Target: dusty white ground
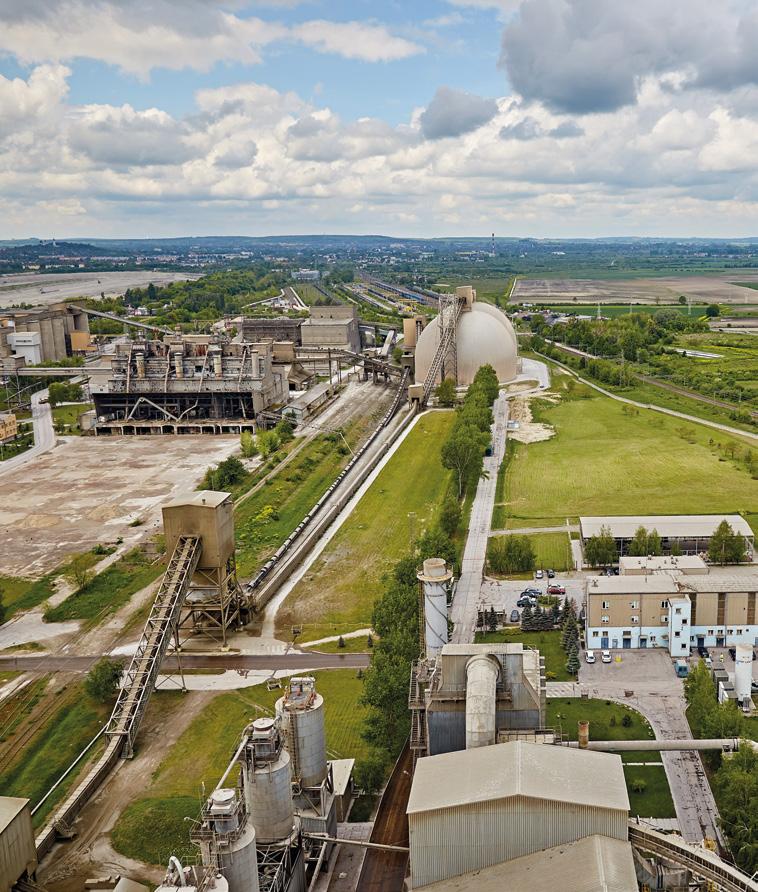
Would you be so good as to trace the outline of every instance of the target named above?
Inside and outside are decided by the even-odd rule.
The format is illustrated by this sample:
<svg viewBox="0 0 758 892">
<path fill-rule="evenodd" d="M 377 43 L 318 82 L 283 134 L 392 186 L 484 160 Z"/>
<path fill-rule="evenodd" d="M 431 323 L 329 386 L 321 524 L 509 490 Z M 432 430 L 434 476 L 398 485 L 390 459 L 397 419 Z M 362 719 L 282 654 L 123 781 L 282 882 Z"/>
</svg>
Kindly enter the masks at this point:
<svg viewBox="0 0 758 892">
<path fill-rule="evenodd" d="M 168 284 L 173 281 L 198 278 L 198 274 L 164 271 L 136 270 L 132 271 L 65 273 L 28 273 L 4 275 L 0 276 L 0 309 L 23 303 L 35 305 L 43 305 L 80 297 L 98 297 L 103 293 L 108 297 L 122 295 L 129 287 L 145 287 L 151 282 L 156 286 Z"/>
<path fill-rule="evenodd" d="M 37 576 L 59 565 L 69 554 L 86 550 L 101 542 L 112 542 L 122 536 L 126 545 L 134 544 L 161 529 L 160 506 L 167 501 L 195 488 L 208 466 L 217 463 L 238 449 L 238 439 L 234 437 L 159 437 L 69 438 L 31 463 L 3 476 L 3 493 L 0 502 L 0 572 L 8 575 Z M 128 525 L 138 517 L 144 522 L 135 528 Z"/>
</svg>

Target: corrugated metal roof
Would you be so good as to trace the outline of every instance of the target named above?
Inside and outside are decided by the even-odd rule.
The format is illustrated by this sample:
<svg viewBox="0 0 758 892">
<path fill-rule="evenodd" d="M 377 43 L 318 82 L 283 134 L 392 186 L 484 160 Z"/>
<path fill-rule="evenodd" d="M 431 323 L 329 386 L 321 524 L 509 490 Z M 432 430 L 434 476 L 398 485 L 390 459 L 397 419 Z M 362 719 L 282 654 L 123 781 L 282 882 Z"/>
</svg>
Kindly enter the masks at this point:
<svg viewBox="0 0 758 892">
<path fill-rule="evenodd" d="M 0 834 L 4 831 L 29 802 L 27 798 L 0 796 Z"/>
<path fill-rule="evenodd" d="M 673 576 L 666 573 L 658 573 L 645 576 L 590 577 L 587 583 L 587 594 L 620 595 L 637 593 L 670 594 L 680 593 L 685 594 L 689 591 L 702 592 L 748 592 L 758 590 L 758 572 L 749 574 L 730 576 L 711 574 L 706 575 L 684 574 Z"/>
<path fill-rule="evenodd" d="M 710 537 L 722 521 L 726 520 L 736 532 L 752 538 L 754 534 L 746 520 L 737 514 L 716 514 L 714 515 L 679 515 L 580 517 L 580 526 L 583 539 L 599 534 L 601 527 L 608 527 L 615 538 L 632 538 L 638 527 L 642 526 L 650 531 L 654 529 L 663 537 Z"/>
<path fill-rule="evenodd" d="M 230 493 L 211 490 L 203 490 L 199 491 L 190 492 L 167 503 L 162 507 L 180 507 L 186 505 L 193 505 L 211 507 L 216 507 L 232 497 Z"/>
<path fill-rule="evenodd" d="M 673 556 L 633 556 L 625 555 L 619 558 L 619 567 L 622 574 L 629 569 L 644 569 L 654 572 L 664 570 L 681 570 L 694 569 L 701 570 L 704 575 L 708 572 L 708 567 L 704 560 L 697 555 Z"/>
<path fill-rule="evenodd" d="M 482 892 L 500 892 L 507 889 L 524 889 L 543 890 L 560 888 L 561 892 L 638 892 L 631 843 L 596 835 L 572 843 L 566 844 L 417 888 L 429 892 L 467 892 L 472 889 Z"/>
<path fill-rule="evenodd" d="M 409 814 L 518 796 L 628 811 L 629 805 L 621 758 L 617 755 L 576 750 L 558 746 L 547 746 L 518 741 L 421 758 L 417 763 L 407 810 Z"/>
</svg>

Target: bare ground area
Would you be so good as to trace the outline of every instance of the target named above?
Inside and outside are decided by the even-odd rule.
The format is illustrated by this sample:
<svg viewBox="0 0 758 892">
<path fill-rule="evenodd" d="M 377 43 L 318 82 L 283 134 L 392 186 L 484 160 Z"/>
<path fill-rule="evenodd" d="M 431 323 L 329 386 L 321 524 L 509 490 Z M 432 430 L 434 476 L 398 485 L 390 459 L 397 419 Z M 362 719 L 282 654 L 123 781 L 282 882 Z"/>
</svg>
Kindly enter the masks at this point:
<svg viewBox="0 0 758 892">
<path fill-rule="evenodd" d="M 622 280 L 582 279 L 518 279 L 513 291 L 512 300 L 550 303 L 575 300 L 598 303 L 622 303 L 631 302 L 643 304 L 676 303 L 681 294 L 699 303 L 717 302 L 735 304 L 758 304 L 758 295 L 753 289 L 737 286 L 733 282 L 758 282 L 758 276 L 753 272 L 737 270 L 733 273 L 713 276 L 688 276 Z"/>
<path fill-rule="evenodd" d="M 131 546 L 161 529 L 160 505 L 196 486 L 208 466 L 225 458 L 239 446 L 236 437 L 163 437 L 109 438 L 72 437 L 31 463 L 3 476 L 3 497 L 0 501 L 0 538 L 4 546 L 0 552 L 0 572 L 10 575 L 37 576 L 49 571 L 62 562 L 69 554 L 86 550 L 98 543 L 123 538 L 125 546 Z M 143 521 L 139 526 L 129 526 L 136 519 Z"/>
<path fill-rule="evenodd" d="M 82 812 L 75 824 L 77 835 L 73 842 L 57 844 L 38 872 L 42 884 L 52 892 L 80 892 L 86 878 L 114 874 L 123 874 L 157 885 L 163 877 L 164 870 L 135 861 L 117 853 L 110 844 L 110 833 L 124 808 L 135 798 L 135 791 L 142 790 L 163 759 L 192 721 L 217 693 L 213 692 L 188 692 L 179 699 L 154 696 L 149 706 L 140 734 L 138 755 L 133 759 L 122 761 Z"/>
<path fill-rule="evenodd" d="M 61 302 L 73 298 L 98 297 L 103 293 L 108 297 L 123 295 L 127 288 L 145 287 L 151 282 L 157 287 L 171 282 L 198 278 L 199 274 L 164 271 L 137 270 L 131 271 L 63 273 L 29 273 L 0 275 L 0 309 L 22 304 L 43 305 Z"/>
<path fill-rule="evenodd" d="M 547 440 L 554 436 L 555 432 L 554 428 L 550 425 L 533 421 L 529 397 L 516 397 L 510 401 L 509 420 L 518 422 L 519 426 L 517 430 L 509 431 L 509 437 L 518 442 L 527 444 Z M 558 401 L 548 392 L 544 392 L 539 395 L 540 399 L 551 401 Z"/>
</svg>

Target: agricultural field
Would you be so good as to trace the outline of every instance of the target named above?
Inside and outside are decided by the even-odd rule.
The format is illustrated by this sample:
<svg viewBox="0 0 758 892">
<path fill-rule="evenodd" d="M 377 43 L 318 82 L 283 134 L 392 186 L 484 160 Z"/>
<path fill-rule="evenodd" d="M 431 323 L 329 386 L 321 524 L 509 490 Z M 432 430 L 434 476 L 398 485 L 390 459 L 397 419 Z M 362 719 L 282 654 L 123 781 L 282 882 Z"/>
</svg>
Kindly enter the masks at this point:
<svg viewBox="0 0 758 892">
<path fill-rule="evenodd" d="M 548 699 L 546 725 L 561 731 L 571 740 L 577 740 L 578 721 L 587 719 L 590 723 L 590 738 L 597 740 L 631 740 L 654 739 L 655 735 L 644 717 L 633 709 L 610 701 L 572 698 L 568 699 Z M 676 816 L 673 802 L 663 766 L 652 764 L 627 764 L 660 762 L 660 753 L 651 751 L 638 752 L 623 752 L 622 758 L 629 797 L 631 814 L 643 817 L 672 818 Z"/>
<path fill-rule="evenodd" d="M 603 303 L 601 309 L 601 316 L 612 318 L 631 314 L 644 314 L 653 315 L 660 312 L 675 312 L 681 315 L 690 315 L 694 318 L 704 315 L 707 304 L 692 304 L 690 308 L 685 304 L 608 304 Z M 597 312 L 597 303 L 556 303 L 540 305 L 539 311 L 553 310 L 558 313 L 573 313 L 579 315 L 595 317 Z"/>
<path fill-rule="evenodd" d="M 407 551 L 412 536 L 420 535 L 429 526 L 450 485 L 451 473 L 441 466 L 440 449 L 455 417 L 452 411 L 426 413 L 419 420 L 323 552 L 283 603 L 277 615 L 277 633 L 283 633 L 295 623 L 303 625 L 303 637 L 314 639 L 370 626 L 373 603 L 379 591 L 383 574 Z"/>
<path fill-rule="evenodd" d="M 275 701 L 285 693 L 281 689 L 267 690 L 264 684 L 217 695 L 190 724 L 157 768 L 146 788 L 122 813 L 112 833 L 112 845 L 121 853 L 149 864 L 165 865 L 171 853 L 183 857 L 196 853 L 189 841 L 189 824 L 183 819 L 198 817 L 203 789 L 211 791 L 224 771 L 245 726 L 260 715 L 273 715 Z M 363 683 L 354 670 L 334 670 L 315 673 L 317 688 L 324 698 L 327 750 L 331 758 L 364 758 L 367 753 L 367 747 L 360 734 L 366 712 L 359 702 Z M 159 702 L 163 694 L 157 692 L 153 699 Z M 187 764 L 192 764 L 194 770 L 187 772 Z"/>
<path fill-rule="evenodd" d="M 518 444 L 506 460 L 504 503 L 509 516 L 523 526 L 551 519 L 555 525 L 580 515 L 622 514 L 735 513 L 752 509 L 758 498 L 758 484 L 742 461 L 747 445 L 742 441 L 700 425 L 671 418 L 650 410 L 635 410 L 580 385 L 567 395 L 566 381 L 561 381 L 562 399 L 556 404 L 543 400 L 531 402 L 535 420 L 552 426 L 556 433 L 551 439 L 527 445 Z M 729 454 L 734 443 L 734 458 Z"/>
</svg>

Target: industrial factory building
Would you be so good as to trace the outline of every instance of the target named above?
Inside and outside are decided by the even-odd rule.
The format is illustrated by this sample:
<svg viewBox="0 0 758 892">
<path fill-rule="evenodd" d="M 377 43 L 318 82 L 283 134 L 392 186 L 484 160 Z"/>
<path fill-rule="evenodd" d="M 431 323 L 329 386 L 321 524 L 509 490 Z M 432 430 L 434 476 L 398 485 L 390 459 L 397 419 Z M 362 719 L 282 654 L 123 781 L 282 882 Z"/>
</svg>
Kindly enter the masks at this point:
<svg viewBox="0 0 758 892">
<path fill-rule="evenodd" d="M 361 344 L 357 307 L 350 305 L 336 305 L 321 307 L 311 307 L 309 318 L 303 321 L 301 327 L 301 339 L 303 347 L 316 347 L 342 349 L 352 352 L 360 352 Z"/>
<path fill-rule="evenodd" d="M 241 325 L 242 340 L 247 343 L 254 343 L 269 339 L 278 342 L 291 342 L 299 346 L 301 342 L 301 328 L 302 320 L 285 317 L 272 318 L 243 317 Z"/>
<path fill-rule="evenodd" d="M 409 826 L 411 888 L 418 889 L 467 873 L 594 837 L 620 842 L 614 849 L 614 859 L 628 878 L 634 877 L 632 849 L 627 840 L 629 803 L 620 756 L 517 741 L 421 758 L 417 763 L 407 810 Z M 587 852 L 582 847 L 573 850 L 575 871 Z M 619 887 L 634 891 L 636 884 Z"/>
<path fill-rule="evenodd" d="M 87 314 L 79 308 L 66 304 L 52 304 L 44 308 L 28 309 L 16 309 L 0 312 L 0 368 L 7 372 L 24 365 L 34 365 L 42 362 L 59 361 L 88 349 L 90 345 L 89 327 Z"/>
<path fill-rule="evenodd" d="M 28 799 L 13 797 L 0 797 L 0 892 L 9 892 L 19 882 L 28 881 L 33 883 L 35 873 L 37 866 L 37 857 L 30 808 Z"/>
<path fill-rule="evenodd" d="M 697 555 L 707 553 L 711 538 L 723 521 L 727 521 L 734 531 L 745 539 L 748 556 L 752 557 L 754 546 L 754 533 L 745 519 L 737 514 L 719 515 L 614 516 L 580 517 L 581 542 L 584 548 L 589 538 L 600 535 L 602 529 L 606 529 L 614 539 L 619 557 L 628 555 L 630 545 L 638 528 L 643 527 L 650 533 L 655 529 L 660 537 L 663 554 L 670 554 L 674 544 L 681 555 Z"/>
<path fill-rule="evenodd" d="M 470 385 L 476 373 L 482 365 L 489 364 L 494 368 L 501 383 L 511 381 L 517 377 L 519 371 L 517 338 L 511 322 L 502 311 L 490 304 L 476 300 L 476 291 L 468 285 L 456 289 L 455 295 L 445 295 L 440 302 L 440 314 L 419 332 L 419 323 L 415 320 L 407 320 L 416 331 L 415 352 L 415 382 L 424 383 L 430 374 L 436 384 L 444 377 L 451 377 L 461 385 Z M 449 346 L 441 363 L 435 367 L 439 346 L 449 339 Z"/>
<path fill-rule="evenodd" d="M 211 336 L 199 335 L 155 340 L 134 341 L 118 345 L 112 360 L 109 374 L 92 377 L 90 388 L 99 422 L 98 431 L 133 433 L 237 432 L 244 428 L 252 428 L 257 416 L 271 407 L 285 404 L 288 396 L 288 385 L 281 369 L 274 369 L 272 342 L 249 344 L 214 340 Z"/>
<path fill-rule="evenodd" d="M 671 655 L 677 657 L 689 656 L 691 648 L 758 643 L 758 622 L 756 616 L 756 603 L 758 588 L 758 571 L 736 575 L 715 571 L 700 575 L 673 569 L 641 574 L 593 577 L 588 580 L 586 610 L 586 642 L 589 649 L 666 647 Z"/>
</svg>

